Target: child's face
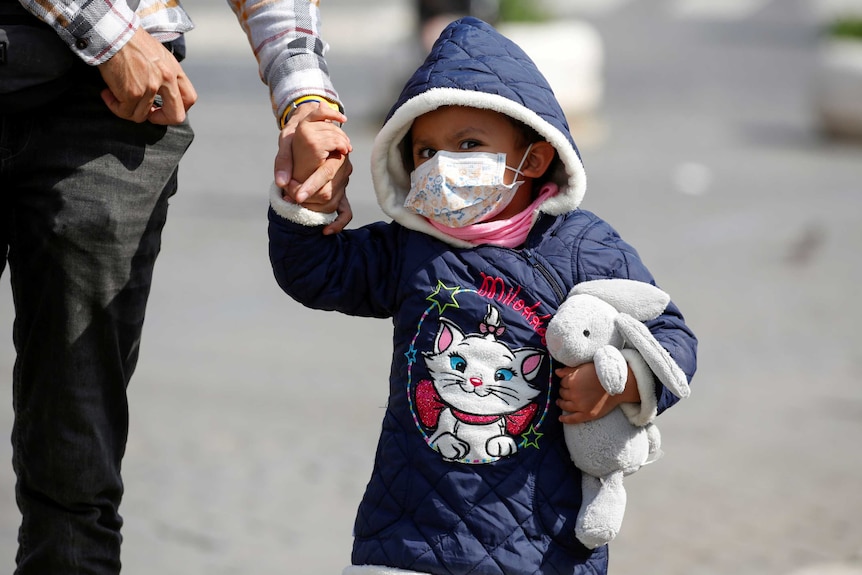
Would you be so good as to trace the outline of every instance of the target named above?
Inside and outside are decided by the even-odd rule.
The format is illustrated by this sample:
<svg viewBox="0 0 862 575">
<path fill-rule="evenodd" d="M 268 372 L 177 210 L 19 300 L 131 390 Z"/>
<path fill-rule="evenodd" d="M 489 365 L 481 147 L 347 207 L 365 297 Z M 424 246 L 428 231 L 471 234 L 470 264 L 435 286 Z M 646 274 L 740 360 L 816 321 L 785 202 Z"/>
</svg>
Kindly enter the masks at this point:
<svg viewBox="0 0 862 575">
<path fill-rule="evenodd" d="M 527 146 L 518 143 L 523 139 L 514 124 L 504 115 L 494 111 L 467 107 L 449 106 L 426 113 L 415 119 L 411 128 L 412 140 L 412 155 L 414 168 L 427 161 L 438 151 L 456 152 L 476 152 L 505 153 L 508 165 L 514 169 L 526 152 Z M 529 205 L 531 200 L 531 190 L 529 185 L 522 185 L 509 205 L 492 220 L 504 219 L 514 216 Z M 511 184 L 517 175 L 513 170 L 506 170 L 503 181 L 507 184 Z"/>
<path fill-rule="evenodd" d="M 526 150 L 526 146 L 518 146 L 519 134 L 516 128 L 506 116 L 493 111 L 473 108 L 450 106 L 421 115 L 412 124 L 412 153 L 414 166 L 417 167 L 432 157 L 437 151 L 458 152 L 477 152 L 506 153 L 507 163 L 516 162 L 513 168 L 518 168 L 517 163 Z M 510 184 L 516 175 L 512 170 L 506 170 L 505 183 Z"/>
</svg>

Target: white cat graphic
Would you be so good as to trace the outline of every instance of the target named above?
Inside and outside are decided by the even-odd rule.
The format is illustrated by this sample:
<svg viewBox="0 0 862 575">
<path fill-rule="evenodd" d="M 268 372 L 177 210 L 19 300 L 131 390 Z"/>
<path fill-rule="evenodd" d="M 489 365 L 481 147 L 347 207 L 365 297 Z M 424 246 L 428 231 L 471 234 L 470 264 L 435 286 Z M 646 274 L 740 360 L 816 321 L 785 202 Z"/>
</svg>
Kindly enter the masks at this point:
<svg viewBox="0 0 862 575">
<path fill-rule="evenodd" d="M 538 374 L 545 354 L 543 350 L 528 347 L 512 350 L 497 339 L 506 330 L 500 320 L 499 310 L 489 305 L 487 314 L 480 326 L 480 333 L 466 334 L 454 323 L 441 317 L 432 352 L 422 353 L 432 381 L 423 380 L 417 385 L 416 404 L 420 419 L 425 426 L 435 430 L 428 441 L 445 459 L 469 463 L 486 463 L 517 453 L 517 444 L 514 438 L 525 430 L 538 410 L 538 405 L 531 401 L 541 392 L 531 384 Z"/>
</svg>

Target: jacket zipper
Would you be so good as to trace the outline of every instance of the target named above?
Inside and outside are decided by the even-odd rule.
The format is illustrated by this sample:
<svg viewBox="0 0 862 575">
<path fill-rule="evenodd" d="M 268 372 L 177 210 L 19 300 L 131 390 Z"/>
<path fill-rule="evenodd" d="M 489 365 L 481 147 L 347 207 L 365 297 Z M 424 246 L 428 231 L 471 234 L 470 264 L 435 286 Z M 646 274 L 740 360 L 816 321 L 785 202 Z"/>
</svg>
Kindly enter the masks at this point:
<svg viewBox="0 0 862 575">
<path fill-rule="evenodd" d="M 549 271 L 534 255 L 531 250 L 522 250 L 525 257 L 532 266 L 535 269 L 545 278 L 554 292 L 557 298 L 557 304 L 558 306 L 564 301 L 565 297 L 564 291 Z"/>
<path fill-rule="evenodd" d="M 553 291 L 557 299 L 557 308 L 565 300 L 566 292 L 555 279 L 549 271 L 535 256 L 530 249 L 516 250 L 500 246 L 489 246 L 499 250 L 518 255 L 524 259 L 536 270 L 543 276 Z"/>
</svg>

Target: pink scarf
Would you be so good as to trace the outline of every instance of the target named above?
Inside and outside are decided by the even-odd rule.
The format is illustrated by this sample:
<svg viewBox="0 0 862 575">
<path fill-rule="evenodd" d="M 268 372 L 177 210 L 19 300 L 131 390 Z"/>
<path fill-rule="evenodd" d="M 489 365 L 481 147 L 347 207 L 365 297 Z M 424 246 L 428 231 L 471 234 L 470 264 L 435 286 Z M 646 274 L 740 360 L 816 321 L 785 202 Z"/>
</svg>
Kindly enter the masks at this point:
<svg viewBox="0 0 862 575">
<path fill-rule="evenodd" d="M 558 185 L 550 183 L 544 185 L 536 199 L 523 211 L 509 219 L 483 222 L 460 228 L 448 227 L 429 219 L 429 223 L 440 231 L 454 238 L 466 241 L 474 245 L 491 244 L 509 248 L 519 247 L 526 239 L 533 225 L 533 217 L 537 209 L 545 200 L 558 192 Z"/>
</svg>

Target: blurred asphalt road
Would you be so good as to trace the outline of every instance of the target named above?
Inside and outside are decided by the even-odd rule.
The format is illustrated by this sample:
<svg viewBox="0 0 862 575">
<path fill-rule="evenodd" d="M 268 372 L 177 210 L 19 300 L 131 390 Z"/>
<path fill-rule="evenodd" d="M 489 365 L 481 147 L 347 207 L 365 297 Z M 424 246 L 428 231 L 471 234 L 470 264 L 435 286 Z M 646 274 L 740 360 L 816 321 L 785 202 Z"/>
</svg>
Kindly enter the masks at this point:
<svg viewBox="0 0 862 575">
<path fill-rule="evenodd" d="M 858 296 L 862 278 L 862 144 L 826 140 L 818 134 L 810 108 L 817 43 L 816 16 L 804 0 L 555 0 L 557 13 L 593 23 L 605 43 L 605 99 L 594 116 L 570 118 L 590 180 L 584 207 L 603 215 L 638 249 L 664 289 L 671 293 L 700 339 L 700 366 L 690 398 L 660 417 L 665 458 L 626 480 L 629 500 L 623 531 L 611 547 L 611 573 L 671 575 L 843 575 L 862 573 L 862 342 Z M 172 575 L 261 574 L 336 575 L 349 561 L 352 521 L 370 469 L 386 396 L 390 323 L 305 311 L 280 293 L 268 268 L 265 212 L 277 131 L 250 52 L 226 5 L 208 0 L 186 0 L 199 28 L 189 38 L 188 70 L 201 98 L 190 114 L 198 136 L 181 169 L 181 190 L 173 202 L 145 327 L 140 364 L 130 388 L 132 427 L 124 469 L 126 481 L 124 573 Z M 381 217 L 371 192 L 368 162 L 371 139 L 405 72 L 416 64 L 410 5 L 404 0 L 325 0 L 323 10 L 332 76 L 349 109 L 348 131 L 356 148 L 350 194 L 358 225 Z M 0 390 L 0 434 L 11 432 L 12 306 L 7 273 L 0 284 Z M 13 571 L 17 522 L 8 440 L 0 447 L 0 570 Z"/>
</svg>

